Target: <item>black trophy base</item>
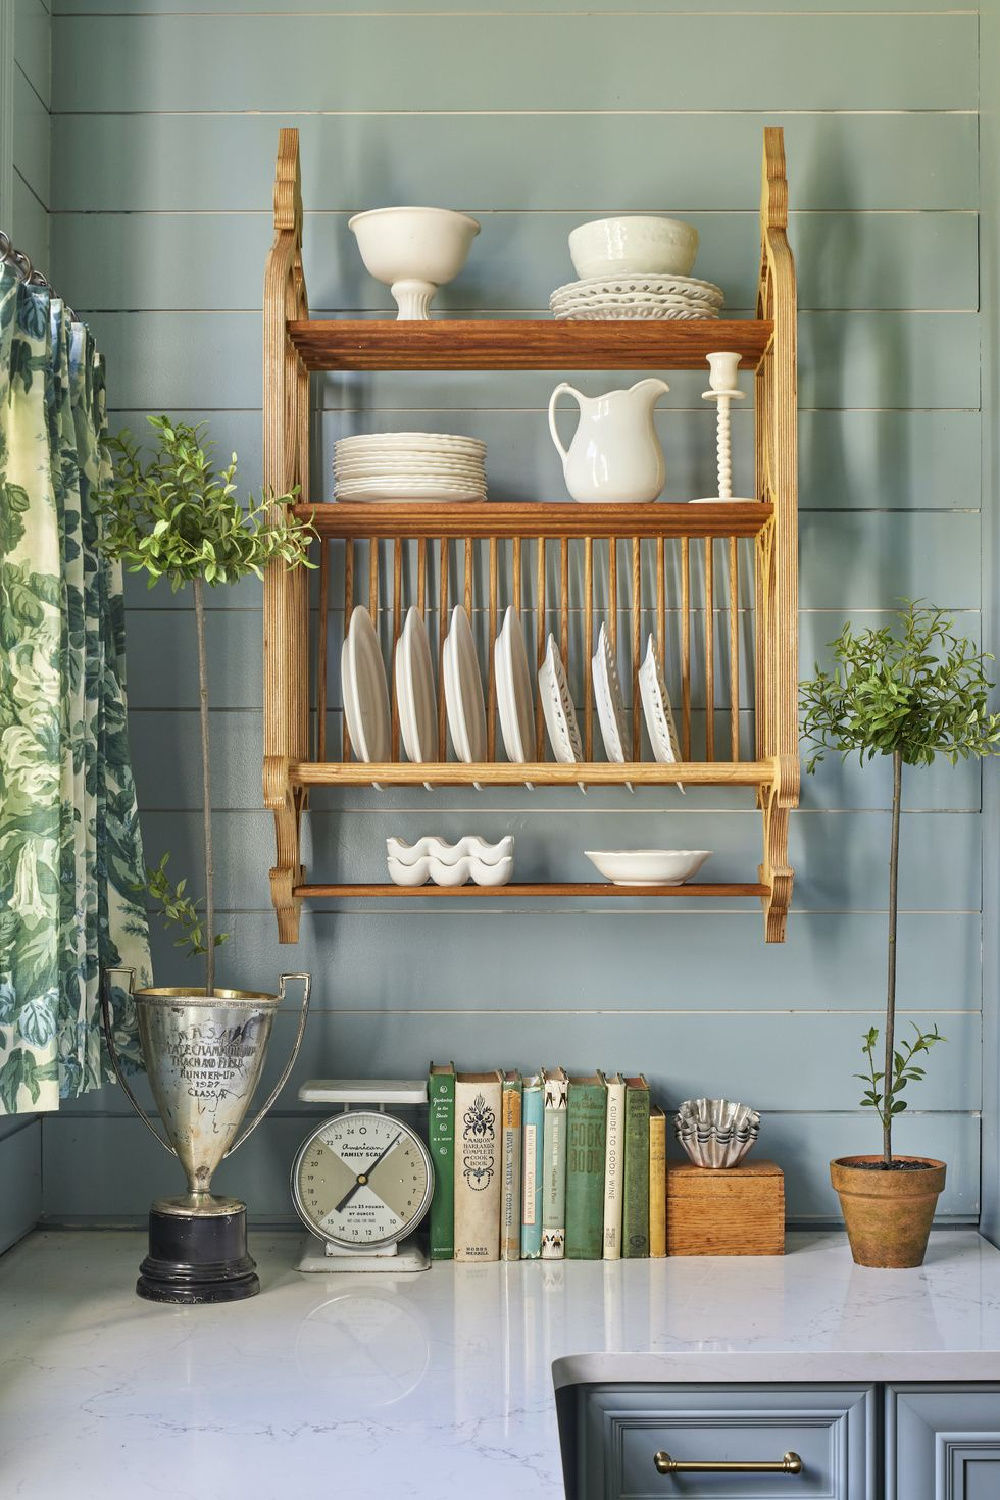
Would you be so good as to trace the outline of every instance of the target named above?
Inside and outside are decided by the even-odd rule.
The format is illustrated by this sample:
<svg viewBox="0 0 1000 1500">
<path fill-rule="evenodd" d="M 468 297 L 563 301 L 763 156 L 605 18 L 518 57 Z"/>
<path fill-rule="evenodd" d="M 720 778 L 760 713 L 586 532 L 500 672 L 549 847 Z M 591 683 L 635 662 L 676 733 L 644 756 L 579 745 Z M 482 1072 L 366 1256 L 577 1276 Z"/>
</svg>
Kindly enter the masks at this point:
<svg viewBox="0 0 1000 1500">
<path fill-rule="evenodd" d="M 227 1212 L 187 1213 L 154 1205 L 149 1214 L 149 1253 L 142 1263 L 136 1289 L 137 1295 L 150 1301 L 189 1305 L 238 1301 L 257 1295 L 261 1289 L 254 1261 L 247 1252 L 246 1206 L 236 1200 L 227 1200 Z"/>
</svg>

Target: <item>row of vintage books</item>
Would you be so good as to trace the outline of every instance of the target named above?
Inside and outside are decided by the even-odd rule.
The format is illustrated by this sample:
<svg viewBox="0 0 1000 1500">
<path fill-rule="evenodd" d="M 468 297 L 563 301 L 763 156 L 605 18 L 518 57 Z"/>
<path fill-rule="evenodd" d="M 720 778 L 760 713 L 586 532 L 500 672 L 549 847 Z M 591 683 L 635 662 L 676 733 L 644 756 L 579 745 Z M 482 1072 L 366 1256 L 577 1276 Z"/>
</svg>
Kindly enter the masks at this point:
<svg viewBox="0 0 1000 1500">
<path fill-rule="evenodd" d="M 569 1076 L 560 1066 L 522 1077 L 519 1071 L 460 1072 L 450 1063 L 429 1066 L 429 1143 L 435 1167 L 435 1189 L 430 1218 L 431 1258 L 464 1261 L 637 1258 L 666 1255 L 666 1121 L 663 1109 L 651 1104 L 646 1077 L 613 1075 Z"/>
</svg>

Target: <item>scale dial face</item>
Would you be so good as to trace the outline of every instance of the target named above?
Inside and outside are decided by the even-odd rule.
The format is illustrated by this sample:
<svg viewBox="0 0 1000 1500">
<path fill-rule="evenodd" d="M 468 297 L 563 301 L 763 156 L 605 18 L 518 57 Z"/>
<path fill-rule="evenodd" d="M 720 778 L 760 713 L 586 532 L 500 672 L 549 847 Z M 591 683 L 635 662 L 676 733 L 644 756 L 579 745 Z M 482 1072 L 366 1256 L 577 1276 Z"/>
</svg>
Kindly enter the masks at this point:
<svg viewBox="0 0 1000 1500">
<path fill-rule="evenodd" d="M 292 1190 L 297 1212 L 311 1232 L 335 1245 L 360 1251 L 383 1248 L 408 1236 L 426 1214 L 433 1196 L 434 1174 L 430 1152 L 410 1126 L 390 1114 L 353 1108 L 320 1124 L 302 1144 L 292 1169 Z"/>
</svg>

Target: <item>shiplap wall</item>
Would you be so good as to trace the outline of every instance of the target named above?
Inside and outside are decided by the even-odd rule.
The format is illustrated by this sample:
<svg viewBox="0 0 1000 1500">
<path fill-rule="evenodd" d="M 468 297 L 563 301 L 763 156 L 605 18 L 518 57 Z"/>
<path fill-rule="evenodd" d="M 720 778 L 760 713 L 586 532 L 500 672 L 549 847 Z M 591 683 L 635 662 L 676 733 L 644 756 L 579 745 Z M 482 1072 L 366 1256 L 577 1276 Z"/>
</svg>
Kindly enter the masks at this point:
<svg viewBox="0 0 1000 1500">
<path fill-rule="evenodd" d="M 12 82 L 13 126 L 13 180 L 11 224 L 5 227 L 19 249 L 27 253 L 43 272 L 47 271 L 49 254 L 50 122 L 50 89 L 51 17 L 45 0 L 12 0 L 14 15 L 14 70 Z"/>
<path fill-rule="evenodd" d="M 0 91 L 9 91 L 9 98 L 0 102 L 10 122 L 10 140 L 4 139 L 3 148 L 11 157 L 0 164 L 10 184 L 9 220 L 0 224 L 14 241 L 44 272 L 48 266 L 50 47 L 51 17 L 43 0 L 6 0 L 9 10 L 0 20 L 12 30 L 11 58 L 0 61 Z M 38 1219 L 41 1203 L 41 1124 L 36 1117 L 0 1120 L 0 1252 L 28 1231 Z"/>
<path fill-rule="evenodd" d="M 116 422 L 137 426 L 151 408 L 209 420 L 221 451 L 238 450 L 247 484 L 260 484 L 260 292 L 278 126 L 299 125 L 303 158 L 307 278 L 313 311 L 387 313 L 390 297 L 363 272 L 345 223 L 350 211 L 403 200 L 469 209 L 484 222 L 464 275 L 438 298 L 441 312 L 543 314 L 550 288 L 572 277 L 564 236 L 579 221 L 615 210 L 679 212 L 701 229 L 700 274 L 723 285 L 734 311 L 753 305 L 762 125 L 784 124 L 801 292 L 802 670 L 846 617 L 876 622 L 900 595 L 926 595 L 956 611 L 961 628 L 980 636 L 980 409 L 978 289 L 978 14 L 920 2 L 761 5 L 718 0 L 710 14 L 666 0 L 617 5 L 388 3 L 371 14 L 355 4 L 231 0 L 57 0 L 54 22 L 53 255 L 58 282 L 89 317 L 108 359 Z M 766 949 L 754 905 L 478 903 L 470 907 L 312 904 L 297 948 L 279 948 L 266 885 L 272 834 L 260 797 L 261 590 L 251 585 L 213 596 L 210 625 L 220 899 L 233 937 L 221 955 L 222 982 L 272 987 L 280 968 L 311 968 L 316 1002 L 294 1084 L 311 1075 L 419 1075 L 433 1056 L 481 1065 L 643 1068 L 667 1102 L 704 1091 L 746 1098 L 766 1111 L 766 1146 L 786 1167 L 794 1217 L 831 1216 L 828 1157 L 878 1144 L 873 1121 L 856 1110 L 859 1034 L 876 1018 L 883 991 L 889 784 L 884 768 L 823 767 L 793 821 L 796 900 L 786 946 Z M 981 1082 L 981 786 L 978 768 L 940 766 L 908 778 L 903 836 L 900 997 L 906 1018 L 937 1019 L 948 1037 L 898 1134 L 899 1147 L 948 1158 L 944 1215 L 978 1215 Z M 577 791 L 316 796 L 306 838 L 312 870 L 351 879 L 378 878 L 386 833 L 515 832 L 522 876 L 585 876 L 584 848 L 665 844 L 716 849 L 712 878 L 749 878 L 759 856 L 760 819 L 742 795 Z M 376 374 L 318 382 L 316 496 L 325 497 L 333 440 L 344 432 L 402 427 L 474 433 L 488 440 L 492 494 L 513 497 L 564 493 L 543 410 L 556 374 Z M 195 867 L 198 845 L 194 628 L 188 600 L 134 588 L 129 617 L 132 734 L 148 857 L 170 847 L 177 872 Z M 46 1118 L 44 1208 L 51 1218 L 137 1214 L 178 1175 L 114 1089 Z M 247 1194 L 257 1215 L 288 1215 L 286 1169 L 306 1123 L 292 1086 L 269 1121 L 218 1175 L 219 1188 Z M 713 431 L 697 376 L 676 375 L 658 418 L 673 498 L 705 493 L 714 476 Z M 158 934 L 157 982 L 182 983 L 191 971 Z M 294 1028 L 290 1013 L 278 1023 L 268 1068 L 276 1072 Z M 739 467 L 748 484 L 750 419 L 739 416 Z M 621 380 L 588 373 L 577 382 L 593 393 Z"/>
</svg>

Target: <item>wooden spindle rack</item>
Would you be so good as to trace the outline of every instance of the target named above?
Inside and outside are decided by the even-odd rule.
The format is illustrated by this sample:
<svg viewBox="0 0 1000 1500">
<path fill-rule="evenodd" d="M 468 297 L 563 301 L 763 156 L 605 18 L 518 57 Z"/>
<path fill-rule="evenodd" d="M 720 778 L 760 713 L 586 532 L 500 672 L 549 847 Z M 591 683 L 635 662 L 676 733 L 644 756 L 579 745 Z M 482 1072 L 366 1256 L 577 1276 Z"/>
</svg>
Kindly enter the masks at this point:
<svg viewBox="0 0 1000 1500">
<path fill-rule="evenodd" d="M 794 264 L 788 244 L 783 130 L 769 127 L 764 133 L 760 272 L 756 318 L 722 321 L 591 322 L 441 319 L 424 322 L 309 319 L 301 255 L 302 217 L 297 130 L 281 130 L 274 195 L 274 241 L 267 261 L 264 296 L 264 478 L 276 495 L 300 487 L 296 514 L 312 518 L 319 538 L 319 601 L 315 691 L 310 702 L 309 575 L 272 563 L 266 572 L 264 606 L 264 797 L 275 818 L 277 857 L 269 879 L 282 942 L 297 942 L 301 902 L 309 897 L 760 897 L 768 942 L 783 942 L 793 877 L 787 862 L 788 816 L 798 799 L 797 646 L 796 304 Z M 712 505 L 483 502 L 474 505 L 309 503 L 309 380 L 311 371 L 446 369 L 705 369 L 708 352 L 734 349 L 755 373 L 755 500 Z M 543 786 L 671 785 L 751 788 L 763 817 L 763 854 L 756 882 L 627 888 L 590 882 L 513 884 L 497 889 L 307 883 L 300 855 L 301 818 L 311 788 L 342 786 Z M 329 631 L 335 580 L 345 628 L 355 605 L 367 603 L 388 655 L 396 648 L 408 604 L 437 614 L 439 662 L 451 606 L 458 602 L 486 625 L 488 760 L 480 765 L 448 761 L 443 683 L 438 673 L 439 761 L 414 764 L 403 760 L 394 693 L 390 762 L 354 761 L 345 723 L 332 758 L 327 744 Z M 530 621 L 539 665 L 551 629 L 566 663 L 572 656 L 571 618 L 583 611 L 582 721 L 585 761 L 570 765 L 547 761 L 541 697 L 535 696 L 535 761 L 513 764 L 500 758 L 492 643 L 508 602 Z M 680 763 L 642 760 L 638 673 L 649 616 L 662 662 L 667 650 L 667 570 L 680 581 L 670 613 L 678 634 Z M 623 652 L 633 704 L 631 759 L 623 764 L 594 760 L 594 705 L 589 668 L 598 618 L 606 618 L 613 652 Z M 740 754 L 740 664 L 753 684 L 753 758 Z M 739 648 L 742 589 L 753 590 L 753 660 Z M 571 603 L 581 548 L 582 601 Z M 627 606 L 630 639 L 619 640 L 619 614 Z M 595 602 L 597 573 L 606 579 L 606 595 Z M 696 733 L 696 702 L 704 704 L 704 728 Z M 742 549 L 753 548 L 753 566 L 740 567 Z M 692 681 L 698 646 L 702 652 L 701 680 Z M 642 598 L 652 558 L 652 598 Z M 700 548 L 701 605 L 696 596 Z M 724 579 L 725 603 L 715 603 Z"/>
</svg>

